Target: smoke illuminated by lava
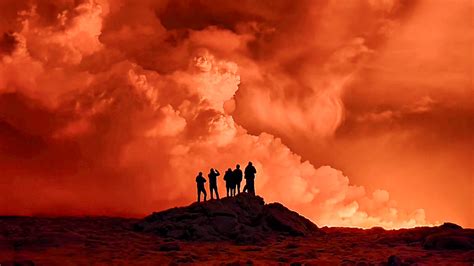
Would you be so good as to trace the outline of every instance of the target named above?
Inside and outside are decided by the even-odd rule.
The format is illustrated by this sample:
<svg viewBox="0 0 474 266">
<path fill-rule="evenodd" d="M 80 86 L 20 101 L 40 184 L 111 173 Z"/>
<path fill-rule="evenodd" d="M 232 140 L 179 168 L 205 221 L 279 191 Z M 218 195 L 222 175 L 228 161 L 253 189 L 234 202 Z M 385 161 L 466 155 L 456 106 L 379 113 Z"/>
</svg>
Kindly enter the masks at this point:
<svg viewBox="0 0 474 266">
<path fill-rule="evenodd" d="M 0 214 L 96 215 L 117 215 L 138 216 L 195 200 L 195 174 L 214 166 L 221 171 L 252 160 L 257 168 L 256 190 L 268 201 L 279 201 L 321 225 L 407 227 L 447 220 L 473 227 L 473 204 L 472 161 L 474 105 L 472 83 L 472 4 L 469 0 L 443 1 L 361 0 L 347 1 L 161 1 L 143 0 L 25 1 L 7 0 L 0 3 L 0 124 Z"/>
</svg>

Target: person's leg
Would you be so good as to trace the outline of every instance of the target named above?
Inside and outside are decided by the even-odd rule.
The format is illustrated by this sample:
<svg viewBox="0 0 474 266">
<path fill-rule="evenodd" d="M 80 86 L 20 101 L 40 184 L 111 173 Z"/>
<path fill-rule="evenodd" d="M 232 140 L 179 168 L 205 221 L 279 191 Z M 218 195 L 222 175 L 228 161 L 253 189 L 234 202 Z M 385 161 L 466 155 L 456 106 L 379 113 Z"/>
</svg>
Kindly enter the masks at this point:
<svg viewBox="0 0 474 266">
<path fill-rule="evenodd" d="M 255 189 L 254 182 L 252 179 L 250 188 L 251 190 L 251 194 L 255 196 Z"/>
<path fill-rule="evenodd" d="M 216 199 L 219 200 L 219 195 L 218 190 L 216 185 L 215 187 Z"/>
<path fill-rule="evenodd" d="M 202 191 L 204 195 L 204 203 L 206 201 L 207 195 L 205 188 L 204 187 Z"/>
<path fill-rule="evenodd" d="M 200 190 L 198 186 L 197 191 L 197 202 L 200 202 Z"/>
<path fill-rule="evenodd" d="M 213 186 L 211 185 L 209 186 L 210 192 L 210 197 L 212 201 L 213 198 Z"/>
</svg>

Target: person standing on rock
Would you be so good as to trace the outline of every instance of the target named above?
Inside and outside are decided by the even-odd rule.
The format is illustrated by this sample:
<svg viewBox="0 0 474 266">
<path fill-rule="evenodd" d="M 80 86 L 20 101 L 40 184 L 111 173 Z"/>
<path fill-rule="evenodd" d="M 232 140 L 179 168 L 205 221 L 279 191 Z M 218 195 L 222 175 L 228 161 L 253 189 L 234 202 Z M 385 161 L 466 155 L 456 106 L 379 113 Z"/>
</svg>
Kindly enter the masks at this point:
<svg viewBox="0 0 474 266">
<path fill-rule="evenodd" d="M 246 184 L 244 190 L 247 190 L 249 194 L 255 195 L 255 190 L 254 183 L 256 171 L 255 167 L 252 164 L 252 162 L 249 162 L 244 171 L 246 182 Z"/>
<path fill-rule="evenodd" d="M 233 188 L 235 188 L 233 177 L 233 173 L 231 169 L 232 168 L 228 168 L 228 169 L 224 175 L 223 179 L 224 179 L 226 183 L 227 197 L 228 197 L 232 196 L 232 192 Z"/>
<path fill-rule="evenodd" d="M 197 202 L 200 202 L 200 199 L 201 191 L 204 196 L 204 201 L 206 201 L 207 194 L 205 189 L 204 184 L 206 183 L 206 179 L 202 176 L 202 172 L 199 172 L 198 176 L 196 178 L 197 187 L 197 191 L 198 197 Z"/>
<path fill-rule="evenodd" d="M 214 191 L 216 195 L 216 199 L 220 200 L 219 199 L 219 196 L 217 186 L 217 176 L 221 175 L 220 174 L 218 170 L 216 169 L 211 168 L 210 171 L 209 175 L 208 173 L 209 182 L 210 196 L 212 200 L 213 198 L 213 193 Z"/>
<path fill-rule="evenodd" d="M 240 188 L 242 180 L 242 178 L 243 174 L 239 164 L 238 165 L 237 163 L 236 168 L 233 172 L 233 177 L 235 182 L 234 193 L 234 197 L 238 192 L 240 195 Z"/>
</svg>

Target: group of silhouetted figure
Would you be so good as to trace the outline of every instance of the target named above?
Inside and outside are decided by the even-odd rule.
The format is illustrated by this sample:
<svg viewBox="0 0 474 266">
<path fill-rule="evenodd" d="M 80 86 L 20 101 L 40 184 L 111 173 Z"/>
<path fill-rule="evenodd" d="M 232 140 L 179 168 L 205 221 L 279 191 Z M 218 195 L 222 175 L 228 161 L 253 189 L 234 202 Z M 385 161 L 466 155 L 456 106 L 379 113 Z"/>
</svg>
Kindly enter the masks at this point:
<svg viewBox="0 0 474 266">
<path fill-rule="evenodd" d="M 247 181 L 242 191 L 250 194 L 255 195 L 255 188 L 254 183 L 256 172 L 256 170 L 250 161 L 243 172 L 242 171 L 239 164 L 236 165 L 236 169 L 233 170 L 229 167 L 225 173 L 223 178 L 226 184 L 227 197 L 231 197 L 237 194 L 241 193 L 240 189 L 243 178 Z M 209 181 L 209 187 L 211 198 L 213 200 L 213 193 L 217 194 L 216 195 L 216 199 L 219 199 L 219 195 L 217 185 L 217 177 L 221 175 L 217 169 L 211 168 L 208 175 Z M 197 201 L 200 202 L 201 192 L 204 196 L 204 201 L 206 201 L 207 193 L 204 184 L 206 183 L 206 179 L 203 176 L 202 172 L 200 172 L 196 178 L 197 188 Z"/>
</svg>

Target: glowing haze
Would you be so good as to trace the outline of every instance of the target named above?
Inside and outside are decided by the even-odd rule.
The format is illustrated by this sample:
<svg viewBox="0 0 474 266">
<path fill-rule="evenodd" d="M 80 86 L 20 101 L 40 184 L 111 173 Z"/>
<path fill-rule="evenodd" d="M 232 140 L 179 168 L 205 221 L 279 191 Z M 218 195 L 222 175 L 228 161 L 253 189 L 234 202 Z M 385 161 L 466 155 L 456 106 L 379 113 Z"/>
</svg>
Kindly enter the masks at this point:
<svg viewBox="0 0 474 266">
<path fill-rule="evenodd" d="M 255 190 L 268 201 L 279 201 L 321 225 L 408 227 L 448 220 L 473 227 L 473 176 L 472 161 L 474 108 L 472 81 L 472 1 L 440 1 L 362 0 L 346 1 L 234 1 L 85 0 L 31 1 L 3 0 L 0 8 L 0 213 L 20 215 L 112 215 L 141 216 L 152 211 L 189 203 L 195 199 L 194 178 L 198 171 L 208 172 L 211 166 L 221 170 L 253 160 L 258 172 Z"/>
</svg>

